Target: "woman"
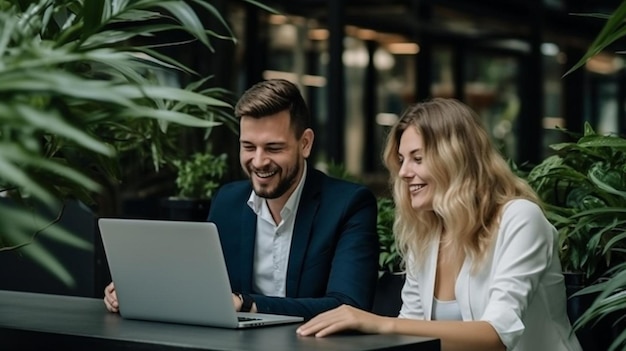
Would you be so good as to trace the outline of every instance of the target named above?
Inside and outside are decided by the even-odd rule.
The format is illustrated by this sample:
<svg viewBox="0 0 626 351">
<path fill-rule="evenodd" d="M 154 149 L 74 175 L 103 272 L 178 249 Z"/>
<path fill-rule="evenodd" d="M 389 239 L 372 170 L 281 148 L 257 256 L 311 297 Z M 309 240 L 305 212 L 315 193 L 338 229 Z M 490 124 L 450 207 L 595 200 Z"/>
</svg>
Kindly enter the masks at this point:
<svg viewBox="0 0 626 351">
<path fill-rule="evenodd" d="M 402 291 L 403 305 L 398 318 L 379 316 L 345 305 L 319 315 L 297 329 L 299 335 L 314 335 L 320 337 L 348 329 L 370 333 L 409 334 L 440 338 L 443 350 L 581 350 L 566 313 L 566 299 L 564 282 L 559 261 L 556 230 L 545 218 L 536 195 L 526 183 L 515 175 L 491 143 L 475 112 L 456 100 L 439 98 L 410 106 L 390 132 L 384 154 L 384 162 L 390 172 L 394 198 L 397 208 L 394 230 L 398 246 L 406 263 L 406 281 Z"/>
</svg>

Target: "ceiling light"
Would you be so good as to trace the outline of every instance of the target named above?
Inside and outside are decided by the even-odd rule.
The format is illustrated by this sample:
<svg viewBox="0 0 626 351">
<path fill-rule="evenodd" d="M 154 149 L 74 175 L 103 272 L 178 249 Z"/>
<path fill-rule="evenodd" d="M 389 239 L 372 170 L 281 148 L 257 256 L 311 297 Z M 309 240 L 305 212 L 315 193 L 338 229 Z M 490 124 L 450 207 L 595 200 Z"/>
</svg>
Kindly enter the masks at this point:
<svg viewBox="0 0 626 351">
<path fill-rule="evenodd" d="M 390 43 L 387 47 L 390 53 L 398 55 L 405 54 L 416 54 L 418 53 L 420 49 L 418 44 L 409 42 L 404 42 L 406 43 Z"/>
</svg>

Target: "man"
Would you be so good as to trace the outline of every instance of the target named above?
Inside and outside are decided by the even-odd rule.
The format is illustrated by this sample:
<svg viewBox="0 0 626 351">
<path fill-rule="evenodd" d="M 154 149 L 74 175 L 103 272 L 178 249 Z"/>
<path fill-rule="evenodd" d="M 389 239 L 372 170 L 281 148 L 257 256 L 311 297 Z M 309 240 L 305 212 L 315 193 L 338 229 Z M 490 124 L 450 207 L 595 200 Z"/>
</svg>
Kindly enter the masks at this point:
<svg viewBox="0 0 626 351">
<path fill-rule="evenodd" d="M 250 179 L 224 185 L 213 198 L 208 220 L 215 223 L 218 228 L 233 292 L 233 302 L 237 311 L 297 315 L 309 319 L 324 311 L 346 304 L 369 310 L 372 306 L 377 277 L 379 243 L 376 231 L 376 201 L 372 193 L 363 186 L 329 177 L 307 164 L 314 139 L 308 109 L 297 87 L 286 80 L 269 80 L 258 83 L 245 92 L 235 107 L 235 114 L 240 120 L 240 164 Z M 118 311 L 114 288 L 111 283 L 105 290 L 105 304 L 110 311 Z"/>
</svg>

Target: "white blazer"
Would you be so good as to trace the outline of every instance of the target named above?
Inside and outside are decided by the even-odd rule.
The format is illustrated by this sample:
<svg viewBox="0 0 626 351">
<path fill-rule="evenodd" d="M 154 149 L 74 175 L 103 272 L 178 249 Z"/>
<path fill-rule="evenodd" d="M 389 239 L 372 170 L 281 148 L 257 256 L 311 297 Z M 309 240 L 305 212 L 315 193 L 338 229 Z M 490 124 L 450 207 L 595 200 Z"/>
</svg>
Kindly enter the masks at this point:
<svg viewBox="0 0 626 351">
<path fill-rule="evenodd" d="M 492 325 L 508 350 L 521 351 L 577 351 L 582 349 L 572 329 L 567 315 L 565 286 L 558 254 L 557 231 L 547 220 L 539 207 L 530 201 L 518 199 L 507 204 L 502 216 L 497 238 L 492 251 L 478 271 L 471 273 L 472 260 L 466 257 L 456 282 L 455 294 L 464 321 L 486 321 Z M 429 248 L 429 256 L 419 268 L 411 256 L 407 261 L 407 276 L 402 291 L 403 304 L 399 317 L 426 320 L 431 320 L 437 259 L 439 243 L 434 241 Z"/>
</svg>

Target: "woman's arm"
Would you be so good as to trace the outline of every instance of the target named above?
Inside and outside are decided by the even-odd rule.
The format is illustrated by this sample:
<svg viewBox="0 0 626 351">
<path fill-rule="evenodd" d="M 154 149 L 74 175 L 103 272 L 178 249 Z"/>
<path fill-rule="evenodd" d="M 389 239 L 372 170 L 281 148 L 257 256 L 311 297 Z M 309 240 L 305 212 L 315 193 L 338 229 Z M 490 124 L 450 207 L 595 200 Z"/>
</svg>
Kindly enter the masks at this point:
<svg viewBox="0 0 626 351">
<path fill-rule="evenodd" d="M 383 328 L 387 329 L 382 333 L 389 334 L 407 334 L 440 338 L 443 350 L 449 351 L 456 350 L 483 350 L 487 351 L 492 350 L 504 351 L 506 349 L 492 325 L 484 321 L 432 321 L 416 320 L 397 318 L 388 318 L 389 320 L 382 323 Z"/>
<path fill-rule="evenodd" d="M 384 317 L 363 311 L 347 305 L 344 305 L 319 315 L 297 329 L 297 333 L 304 336 L 313 335 L 317 337 L 322 337 L 345 330 L 356 330 L 366 333 L 389 334 L 400 334 L 422 336 L 439 338 L 442 343 L 442 350 L 448 351 L 459 350 L 494 350 L 503 351 L 505 347 L 495 330 L 489 323 L 482 321 L 429 321 L 390 317 Z"/>
</svg>

